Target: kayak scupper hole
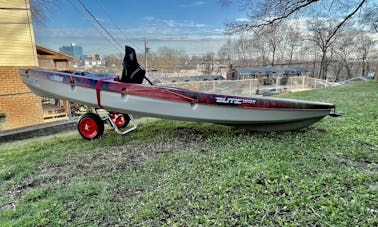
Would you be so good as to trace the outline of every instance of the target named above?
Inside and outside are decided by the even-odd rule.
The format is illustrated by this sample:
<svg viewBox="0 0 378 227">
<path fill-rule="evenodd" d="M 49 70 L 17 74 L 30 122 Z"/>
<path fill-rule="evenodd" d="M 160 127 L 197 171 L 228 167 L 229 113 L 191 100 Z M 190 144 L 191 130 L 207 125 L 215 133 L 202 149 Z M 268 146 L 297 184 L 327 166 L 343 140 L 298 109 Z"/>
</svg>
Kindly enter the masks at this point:
<svg viewBox="0 0 378 227">
<path fill-rule="evenodd" d="M 121 94 L 121 98 L 123 102 L 127 102 L 128 100 L 128 95 L 126 94 Z"/>
<path fill-rule="evenodd" d="M 198 103 L 192 103 L 190 104 L 192 109 L 192 110 L 196 110 L 198 106 Z"/>
<path fill-rule="evenodd" d="M 71 92 L 76 93 L 77 89 L 77 86 L 73 85 L 71 85 Z"/>
</svg>

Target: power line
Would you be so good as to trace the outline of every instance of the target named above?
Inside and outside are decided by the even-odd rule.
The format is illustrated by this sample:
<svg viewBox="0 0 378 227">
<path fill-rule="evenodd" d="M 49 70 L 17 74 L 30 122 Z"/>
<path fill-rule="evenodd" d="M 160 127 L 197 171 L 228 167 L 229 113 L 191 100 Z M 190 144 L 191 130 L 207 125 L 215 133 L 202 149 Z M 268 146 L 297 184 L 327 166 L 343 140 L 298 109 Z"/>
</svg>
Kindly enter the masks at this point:
<svg viewBox="0 0 378 227">
<path fill-rule="evenodd" d="M 123 52 L 124 47 L 118 42 L 104 26 L 92 13 L 85 5 L 81 0 L 77 0 L 81 5 L 87 12 L 97 23 L 111 38 L 122 50 Z"/>
<path fill-rule="evenodd" d="M 96 2 L 100 8 L 107 17 L 109 20 L 118 30 L 124 37 L 124 39 L 130 43 L 137 49 L 140 51 L 141 51 L 137 46 L 137 45 L 132 42 L 123 31 L 118 24 L 115 23 L 112 19 L 107 12 L 105 8 L 100 2 L 99 0 L 96 0 Z"/>
<path fill-rule="evenodd" d="M 88 20 L 91 21 L 92 21 L 93 26 L 94 26 L 99 33 L 116 49 L 118 50 L 118 47 L 115 46 L 113 42 L 109 39 L 109 37 L 102 33 L 104 32 L 100 30 L 95 24 L 92 20 Z M 87 18 L 78 8 L 73 2 L 73 0 L 68 1 L 70 2 L 70 3 L 74 8 L 77 12 L 79 12 L 83 18 L 87 19 Z"/>
</svg>

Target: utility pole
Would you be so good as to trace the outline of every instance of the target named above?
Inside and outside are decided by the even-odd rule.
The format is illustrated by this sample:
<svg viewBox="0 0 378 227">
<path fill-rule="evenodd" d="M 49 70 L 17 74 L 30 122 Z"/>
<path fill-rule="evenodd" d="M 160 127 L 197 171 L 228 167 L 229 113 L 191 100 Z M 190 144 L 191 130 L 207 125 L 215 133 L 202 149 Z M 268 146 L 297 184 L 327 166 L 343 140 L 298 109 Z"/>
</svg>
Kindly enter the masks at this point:
<svg viewBox="0 0 378 227">
<path fill-rule="evenodd" d="M 147 55 L 149 51 L 149 49 L 147 45 L 148 43 L 147 39 L 145 38 L 144 42 L 145 56 L 145 67 L 146 75 L 147 77 L 148 70 L 148 66 Z"/>
</svg>

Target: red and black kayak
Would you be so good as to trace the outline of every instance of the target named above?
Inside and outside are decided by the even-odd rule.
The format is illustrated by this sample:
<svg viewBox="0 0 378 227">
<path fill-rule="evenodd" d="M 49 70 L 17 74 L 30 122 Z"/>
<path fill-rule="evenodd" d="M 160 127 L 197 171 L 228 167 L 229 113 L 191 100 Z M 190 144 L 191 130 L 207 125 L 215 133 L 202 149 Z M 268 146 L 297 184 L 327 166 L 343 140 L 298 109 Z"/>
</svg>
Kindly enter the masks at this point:
<svg viewBox="0 0 378 227">
<path fill-rule="evenodd" d="M 91 106 L 102 108 L 108 111 L 154 117 L 190 121 L 197 121 L 253 128 L 257 130 L 268 131 L 294 130 L 305 127 L 334 112 L 335 106 L 329 103 L 305 101 L 277 98 L 242 96 L 202 92 L 176 88 L 152 85 L 127 83 L 118 81 L 118 76 L 111 74 L 95 74 L 87 72 L 41 70 L 41 69 L 20 70 L 21 79 L 35 94 L 45 97 L 52 97 L 71 101 Z"/>
<path fill-rule="evenodd" d="M 94 74 L 89 72 L 65 71 L 59 71 L 35 69 L 20 70 L 21 80 L 36 94 L 43 97 L 52 97 L 75 102 L 104 109 L 111 113 L 121 113 L 123 121 L 118 119 L 117 114 L 109 114 L 105 120 L 94 113 L 88 113 L 79 120 L 78 127 L 80 134 L 87 139 L 98 138 L 103 132 L 103 121 L 108 120 L 119 134 L 125 134 L 137 127 L 132 115 L 147 116 L 170 119 L 205 122 L 242 127 L 248 127 L 260 131 L 282 131 L 299 129 L 310 125 L 328 115 L 335 115 L 335 105 L 328 103 L 294 100 L 288 99 L 244 96 L 216 93 L 203 92 L 177 88 L 152 85 L 150 81 L 146 78 L 144 69 L 138 64 L 135 51 L 132 47 L 126 46 L 122 75 L 118 76 L 114 74 Z M 134 124 L 134 128 L 124 131 L 120 131 L 118 126 L 131 119 Z M 150 85 L 142 84 L 145 78 L 149 81 Z"/>
</svg>

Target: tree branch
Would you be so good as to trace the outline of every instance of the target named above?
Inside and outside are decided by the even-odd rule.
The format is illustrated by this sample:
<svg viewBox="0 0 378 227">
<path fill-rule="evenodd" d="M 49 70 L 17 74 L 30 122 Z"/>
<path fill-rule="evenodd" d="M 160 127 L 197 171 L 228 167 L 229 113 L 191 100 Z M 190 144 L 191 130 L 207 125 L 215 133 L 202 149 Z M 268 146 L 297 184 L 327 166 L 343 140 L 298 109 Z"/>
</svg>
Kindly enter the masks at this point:
<svg viewBox="0 0 378 227">
<path fill-rule="evenodd" d="M 343 21 L 338 24 L 333 31 L 329 36 L 327 40 L 327 42 L 328 44 L 331 40 L 336 34 L 340 29 L 349 19 L 353 17 L 353 15 L 357 13 L 367 1 L 368 0 L 361 0 L 360 4 L 356 7 L 354 11 L 347 15 L 343 20 Z"/>
<path fill-rule="evenodd" d="M 252 27 L 260 27 L 268 25 L 271 25 L 277 22 L 287 18 L 293 14 L 310 5 L 320 0 L 304 0 L 297 6 L 290 10 L 289 8 L 288 12 L 282 13 L 284 14 L 280 16 L 272 19 L 270 20 L 268 20 L 264 23 L 259 24 L 255 25 L 252 25 Z"/>
<path fill-rule="evenodd" d="M 274 5 L 275 2 L 270 2 L 266 5 L 264 5 L 265 10 L 262 15 L 257 15 L 250 18 L 255 20 L 254 21 L 246 22 L 238 22 L 227 24 L 225 29 L 227 34 L 240 33 L 246 31 L 250 31 L 256 28 L 267 26 L 277 23 L 284 20 L 288 18 L 294 14 L 302 10 L 312 4 L 316 2 L 323 1 L 321 0 L 300 0 L 298 1 L 294 1 L 294 3 L 284 1 L 279 4 Z M 327 42 L 331 41 L 331 40 L 345 23 L 349 20 L 361 9 L 363 5 L 367 3 L 367 0 L 361 0 L 357 7 L 340 22 L 334 29 Z M 263 14 L 271 13 L 278 9 L 281 12 L 277 12 L 278 16 L 274 17 L 271 19 L 261 19 Z M 279 7 L 283 4 L 286 4 L 286 7 L 282 7 L 282 9 Z M 260 21 L 257 20 L 260 18 Z"/>
<path fill-rule="evenodd" d="M 290 6 L 285 9 L 283 9 L 283 12 L 278 16 L 274 18 L 261 23 L 257 23 L 253 24 L 249 23 L 235 23 L 227 24 L 226 27 L 226 33 L 230 34 L 235 33 L 239 33 L 245 31 L 253 30 L 253 28 L 257 28 L 273 24 L 288 18 L 289 17 L 295 13 L 312 4 L 319 1 L 320 0 L 301 0 L 296 4 L 292 4 L 295 6 Z M 280 7 L 278 5 L 272 8 L 272 9 Z"/>
</svg>

